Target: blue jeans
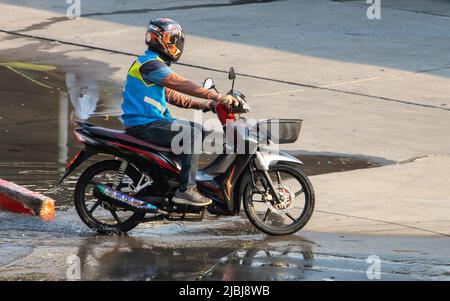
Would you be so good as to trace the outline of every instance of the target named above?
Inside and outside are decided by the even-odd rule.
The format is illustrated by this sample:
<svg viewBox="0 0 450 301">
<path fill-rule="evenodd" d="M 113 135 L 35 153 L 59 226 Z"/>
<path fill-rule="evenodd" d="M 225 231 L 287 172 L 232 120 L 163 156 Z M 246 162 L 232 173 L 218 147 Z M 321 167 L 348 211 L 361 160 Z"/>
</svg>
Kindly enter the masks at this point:
<svg viewBox="0 0 450 301">
<path fill-rule="evenodd" d="M 130 135 L 147 142 L 165 147 L 171 147 L 172 143 L 172 139 L 183 131 L 183 133 L 188 133 L 191 137 L 183 137 L 183 141 L 190 141 L 190 153 L 184 152 L 180 154 L 181 162 L 180 191 L 184 191 L 189 188 L 196 188 L 196 176 L 198 168 L 199 152 L 196 153 L 194 147 L 195 139 L 201 139 L 200 146 L 204 135 L 202 126 L 196 123 L 182 120 L 175 120 L 171 121 L 162 119 L 147 124 L 130 127 L 125 131 Z M 179 130 L 172 130 L 172 122 L 180 125 Z M 185 150 L 187 146 L 183 145 L 183 150 Z"/>
</svg>

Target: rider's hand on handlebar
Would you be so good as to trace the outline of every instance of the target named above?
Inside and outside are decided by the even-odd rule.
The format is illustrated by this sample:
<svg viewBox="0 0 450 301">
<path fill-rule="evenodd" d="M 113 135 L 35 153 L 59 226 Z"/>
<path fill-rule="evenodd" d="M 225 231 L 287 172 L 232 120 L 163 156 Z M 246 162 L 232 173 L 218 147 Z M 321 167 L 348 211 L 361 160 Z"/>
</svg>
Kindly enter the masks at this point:
<svg viewBox="0 0 450 301">
<path fill-rule="evenodd" d="M 223 95 L 225 96 L 220 96 L 219 100 L 218 98 L 219 103 L 223 104 L 227 109 L 228 109 L 239 106 L 239 100 L 234 97 L 235 96 L 229 95 Z"/>
<path fill-rule="evenodd" d="M 214 111 L 216 103 L 217 102 L 213 100 L 209 100 L 200 103 L 198 109 L 202 110 L 204 112 Z"/>
</svg>

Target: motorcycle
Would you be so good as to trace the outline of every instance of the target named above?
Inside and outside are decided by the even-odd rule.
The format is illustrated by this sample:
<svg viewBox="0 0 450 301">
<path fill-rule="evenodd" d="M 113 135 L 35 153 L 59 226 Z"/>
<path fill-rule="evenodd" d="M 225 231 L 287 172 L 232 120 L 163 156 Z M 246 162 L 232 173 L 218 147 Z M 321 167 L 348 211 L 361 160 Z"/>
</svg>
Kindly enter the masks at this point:
<svg viewBox="0 0 450 301">
<path fill-rule="evenodd" d="M 270 150 L 270 144 L 275 140 L 278 144 L 295 142 L 299 136 L 302 120 L 293 119 L 266 120 L 258 122 L 251 122 L 241 116 L 251 110 L 244 94 L 234 89 L 236 74 L 231 66 L 228 77 L 232 82 L 232 87 L 229 93 L 237 99 L 239 104 L 229 109 L 218 103 L 213 111 L 220 121 L 225 132 L 233 133 L 224 144 L 224 148 L 230 148 L 229 142 L 244 141 L 245 152 L 224 152 L 220 154 L 205 167 L 198 170 L 197 177 L 197 189 L 206 196 L 212 199 L 213 203 L 205 207 L 200 207 L 173 203 L 172 198 L 178 186 L 181 167 L 179 158 L 168 148 L 146 142 L 129 135 L 124 131 L 103 128 L 83 121 L 76 121 L 79 127 L 74 130 L 75 137 L 84 147 L 68 163 L 64 174 L 58 183 L 58 186 L 85 161 L 96 154 L 108 155 L 113 158 L 92 164 L 82 173 L 77 182 L 74 193 L 74 202 L 78 215 L 87 226 L 101 233 L 120 232 L 128 232 L 141 223 L 165 219 L 172 220 L 198 221 L 203 219 L 205 210 L 214 215 L 239 215 L 242 204 L 247 217 L 256 228 L 265 233 L 273 235 L 285 235 L 294 233 L 303 228 L 312 216 L 315 200 L 313 187 L 309 179 L 299 168 L 303 163 L 298 159 L 284 152 Z M 208 89 L 216 89 L 213 79 L 207 78 L 202 85 Z M 235 145 L 230 147 L 236 149 Z"/>
</svg>

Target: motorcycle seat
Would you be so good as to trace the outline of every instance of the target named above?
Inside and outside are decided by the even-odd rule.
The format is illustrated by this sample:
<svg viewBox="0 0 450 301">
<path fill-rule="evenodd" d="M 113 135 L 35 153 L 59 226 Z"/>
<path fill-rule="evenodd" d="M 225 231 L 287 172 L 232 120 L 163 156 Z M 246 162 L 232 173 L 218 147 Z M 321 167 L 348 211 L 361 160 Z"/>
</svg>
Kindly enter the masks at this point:
<svg viewBox="0 0 450 301">
<path fill-rule="evenodd" d="M 170 147 L 166 147 L 150 143 L 139 139 L 127 134 L 125 131 L 105 128 L 101 127 L 92 126 L 87 128 L 86 129 L 92 134 L 113 139 L 119 141 L 130 143 L 162 152 L 171 153 L 172 151 Z"/>
</svg>

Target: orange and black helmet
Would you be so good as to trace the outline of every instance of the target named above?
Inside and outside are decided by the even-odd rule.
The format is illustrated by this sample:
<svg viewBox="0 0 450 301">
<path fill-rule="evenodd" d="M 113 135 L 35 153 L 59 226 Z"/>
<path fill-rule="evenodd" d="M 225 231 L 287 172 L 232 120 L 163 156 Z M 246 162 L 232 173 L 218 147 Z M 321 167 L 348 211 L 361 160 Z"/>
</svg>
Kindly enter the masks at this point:
<svg viewBox="0 0 450 301">
<path fill-rule="evenodd" d="M 146 34 L 146 44 L 148 45 L 149 49 L 155 52 L 163 59 L 169 62 L 175 62 L 179 60 L 183 51 L 184 43 L 184 33 L 181 26 L 173 20 L 165 18 L 157 18 L 150 21 Z"/>
</svg>

